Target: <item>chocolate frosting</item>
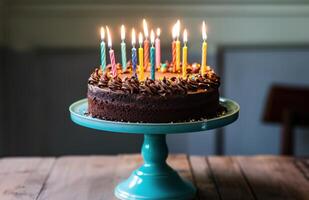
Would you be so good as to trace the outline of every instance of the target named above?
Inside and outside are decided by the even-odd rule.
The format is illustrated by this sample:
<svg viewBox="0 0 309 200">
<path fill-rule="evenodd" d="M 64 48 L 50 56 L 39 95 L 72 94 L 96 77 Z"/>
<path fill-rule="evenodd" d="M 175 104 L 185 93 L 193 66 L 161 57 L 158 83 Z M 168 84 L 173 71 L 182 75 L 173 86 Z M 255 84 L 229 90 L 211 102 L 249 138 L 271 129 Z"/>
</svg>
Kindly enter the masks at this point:
<svg viewBox="0 0 309 200">
<path fill-rule="evenodd" d="M 103 88 L 108 87 L 108 83 L 110 79 L 107 75 L 107 73 L 106 73 L 102 75 L 98 83 L 98 87 L 101 88 Z"/>
<path fill-rule="evenodd" d="M 135 93 L 139 93 L 140 89 L 139 91 L 140 84 L 137 78 L 133 76 L 130 78 L 126 77 L 123 82 L 122 85 L 121 89 L 127 93 L 133 94 Z"/>
<path fill-rule="evenodd" d="M 148 78 L 144 81 L 140 81 L 134 76 L 130 77 L 126 77 L 122 80 L 119 76 L 114 77 L 110 77 L 107 73 L 102 74 L 102 73 L 99 69 L 95 69 L 88 80 L 88 84 L 91 85 L 97 86 L 102 89 L 108 89 L 114 92 L 128 93 L 133 94 L 138 94 L 150 96 L 163 96 L 161 97 L 172 95 L 185 95 L 189 92 L 195 92 L 199 90 L 203 90 L 206 91 L 211 88 L 218 88 L 220 85 L 220 79 L 213 70 L 208 70 L 204 76 L 197 74 L 189 75 L 184 79 L 181 77 L 177 77 L 167 78 L 165 77 L 161 80 L 152 80 Z"/>
<path fill-rule="evenodd" d="M 108 82 L 108 88 L 113 91 L 122 91 L 122 82 L 121 78 L 120 78 L 118 76 L 111 78 Z"/>
<path fill-rule="evenodd" d="M 88 84 L 93 85 L 94 85 L 98 84 L 99 81 L 101 76 L 100 77 L 99 70 L 97 67 L 94 72 L 93 72 L 88 80 Z"/>
</svg>

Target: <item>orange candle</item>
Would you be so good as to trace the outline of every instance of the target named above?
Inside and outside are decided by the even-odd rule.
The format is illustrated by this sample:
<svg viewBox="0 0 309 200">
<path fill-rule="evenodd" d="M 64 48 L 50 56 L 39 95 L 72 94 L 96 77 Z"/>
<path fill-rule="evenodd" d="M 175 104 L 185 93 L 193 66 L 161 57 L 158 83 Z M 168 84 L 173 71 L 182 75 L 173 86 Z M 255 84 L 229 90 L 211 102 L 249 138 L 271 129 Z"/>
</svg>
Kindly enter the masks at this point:
<svg viewBox="0 0 309 200">
<path fill-rule="evenodd" d="M 144 64 L 146 71 L 149 65 L 149 49 L 150 43 L 148 39 L 148 27 L 147 23 L 145 19 L 143 19 L 143 26 L 145 38 L 144 43 Z"/>
<path fill-rule="evenodd" d="M 176 27 L 176 25 L 174 25 L 172 31 L 172 35 L 173 39 L 172 44 L 172 61 L 173 71 L 175 74 L 176 70 L 176 40 L 175 42 L 176 38 L 176 30 L 177 32 Z"/>
<path fill-rule="evenodd" d="M 176 42 L 176 62 L 175 64 L 177 74 L 179 71 L 180 73 L 180 52 L 181 50 L 179 38 L 180 32 L 180 21 L 178 20 L 176 24 L 176 39 L 177 37 Z"/>
</svg>

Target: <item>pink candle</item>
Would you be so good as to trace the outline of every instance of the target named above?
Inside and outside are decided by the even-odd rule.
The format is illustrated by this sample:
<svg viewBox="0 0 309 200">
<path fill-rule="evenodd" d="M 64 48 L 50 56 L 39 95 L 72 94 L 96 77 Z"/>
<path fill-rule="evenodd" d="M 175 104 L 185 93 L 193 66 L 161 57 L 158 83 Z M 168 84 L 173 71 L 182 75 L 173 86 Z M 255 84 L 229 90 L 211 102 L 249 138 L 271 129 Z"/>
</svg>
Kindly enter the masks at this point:
<svg viewBox="0 0 309 200">
<path fill-rule="evenodd" d="M 173 40 L 172 45 L 172 61 L 173 71 L 175 74 L 176 70 L 176 41 Z"/>
<path fill-rule="evenodd" d="M 115 77 L 117 76 L 117 70 L 115 60 L 115 58 L 114 51 L 111 47 L 109 51 L 110 56 L 110 60 L 112 67 L 112 76 Z"/>
<path fill-rule="evenodd" d="M 155 52 L 156 58 L 156 67 L 159 68 L 160 68 L 161 64 L 161 56 L 160 41 L 159 37 L 160 35 L 160 28 L 158 28 L 157 31 L 157 37 L 155 41 L 155 45 L 156 53 Z"/>
<path fill-rule="evenodd" d="M 107 32 L 108 44 L 109 48 L 110 48 L 109 52 L 111 65 L 112 65 L 112 76 L 115 77 L 117 76 L 117 70 L 115 60 L 114 50 L 112 48 L 112 41 L 110 32 L 108 27 L 106 27 Z"/>
</svg>

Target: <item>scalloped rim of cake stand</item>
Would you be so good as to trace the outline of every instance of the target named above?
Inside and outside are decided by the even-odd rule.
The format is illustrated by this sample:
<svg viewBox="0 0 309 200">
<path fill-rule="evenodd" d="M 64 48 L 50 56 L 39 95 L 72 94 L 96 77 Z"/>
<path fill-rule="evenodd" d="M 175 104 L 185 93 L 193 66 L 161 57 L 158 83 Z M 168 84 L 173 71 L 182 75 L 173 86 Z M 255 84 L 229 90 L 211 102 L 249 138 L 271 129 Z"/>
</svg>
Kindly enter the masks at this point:
<svg viewBox="0 0 309 200">
<path fill-rule="evenodd" d="M 88 105 L 87 99 L 83 99 L 75 102 L 69 108 L 71 116 L 72 121 L 79 125 L 98 130 L 121 133 L 144 134 L 172 134 L 192 132 L 198 132 L 217 128 L 225 126 L 237 120 L 239 113 L 240 108 L 239 104 L 234 101 L 230 99 L 224 98 L 220 98 L 220 104 L 226 108 L 227 112 L 223 115 L 219 117 L 197 121 L 190 122 L 170 123 L 147 123 L 127 122 L 123 122 L 104 120 L 99 119 L 95 118 L 85 115 L 87 111 Z"/>
</svg>

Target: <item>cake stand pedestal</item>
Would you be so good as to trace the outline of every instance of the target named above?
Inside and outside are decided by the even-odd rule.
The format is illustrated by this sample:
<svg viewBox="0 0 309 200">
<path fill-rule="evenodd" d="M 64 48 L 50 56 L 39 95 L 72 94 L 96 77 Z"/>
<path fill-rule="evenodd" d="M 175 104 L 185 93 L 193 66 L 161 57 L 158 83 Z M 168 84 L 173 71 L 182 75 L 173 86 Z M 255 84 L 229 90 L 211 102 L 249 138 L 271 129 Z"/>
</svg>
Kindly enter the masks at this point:
<svg viewBox="0 0 309 200">
<path fill-rule="evenodd" d="M 239 106 L 236 102 L 224 98 L 220 98 L 220 104 L 226 107 L 227 111 L 225 114 L 219 117 L 206 120 L 178 123 L 140 123 L 118 122 L 98 119 L 90 117 L 84 114 L 87 112 L 87 98 L 74 103 L 70 106 L 71 118 L 74 122 L 82 126 L 99 130 L 122 133 L 144 134 L 144 141 L 141 152 L 145 163 L 139 168 L 132 172 L 131 176 L 116 187 L 114 193 L 119 199 L 126 200 L 184 200 L 193 199 L 196 193 L 196 188 L 189 182 L 180 177 L 177 172 L 172 169 L 166 162 L 168 154 L 168 148 L 166 142 L 166 134 L 186 133 L 202 131 L 222 127 L 233 122 L 238 118 Z"/>
</svg>

